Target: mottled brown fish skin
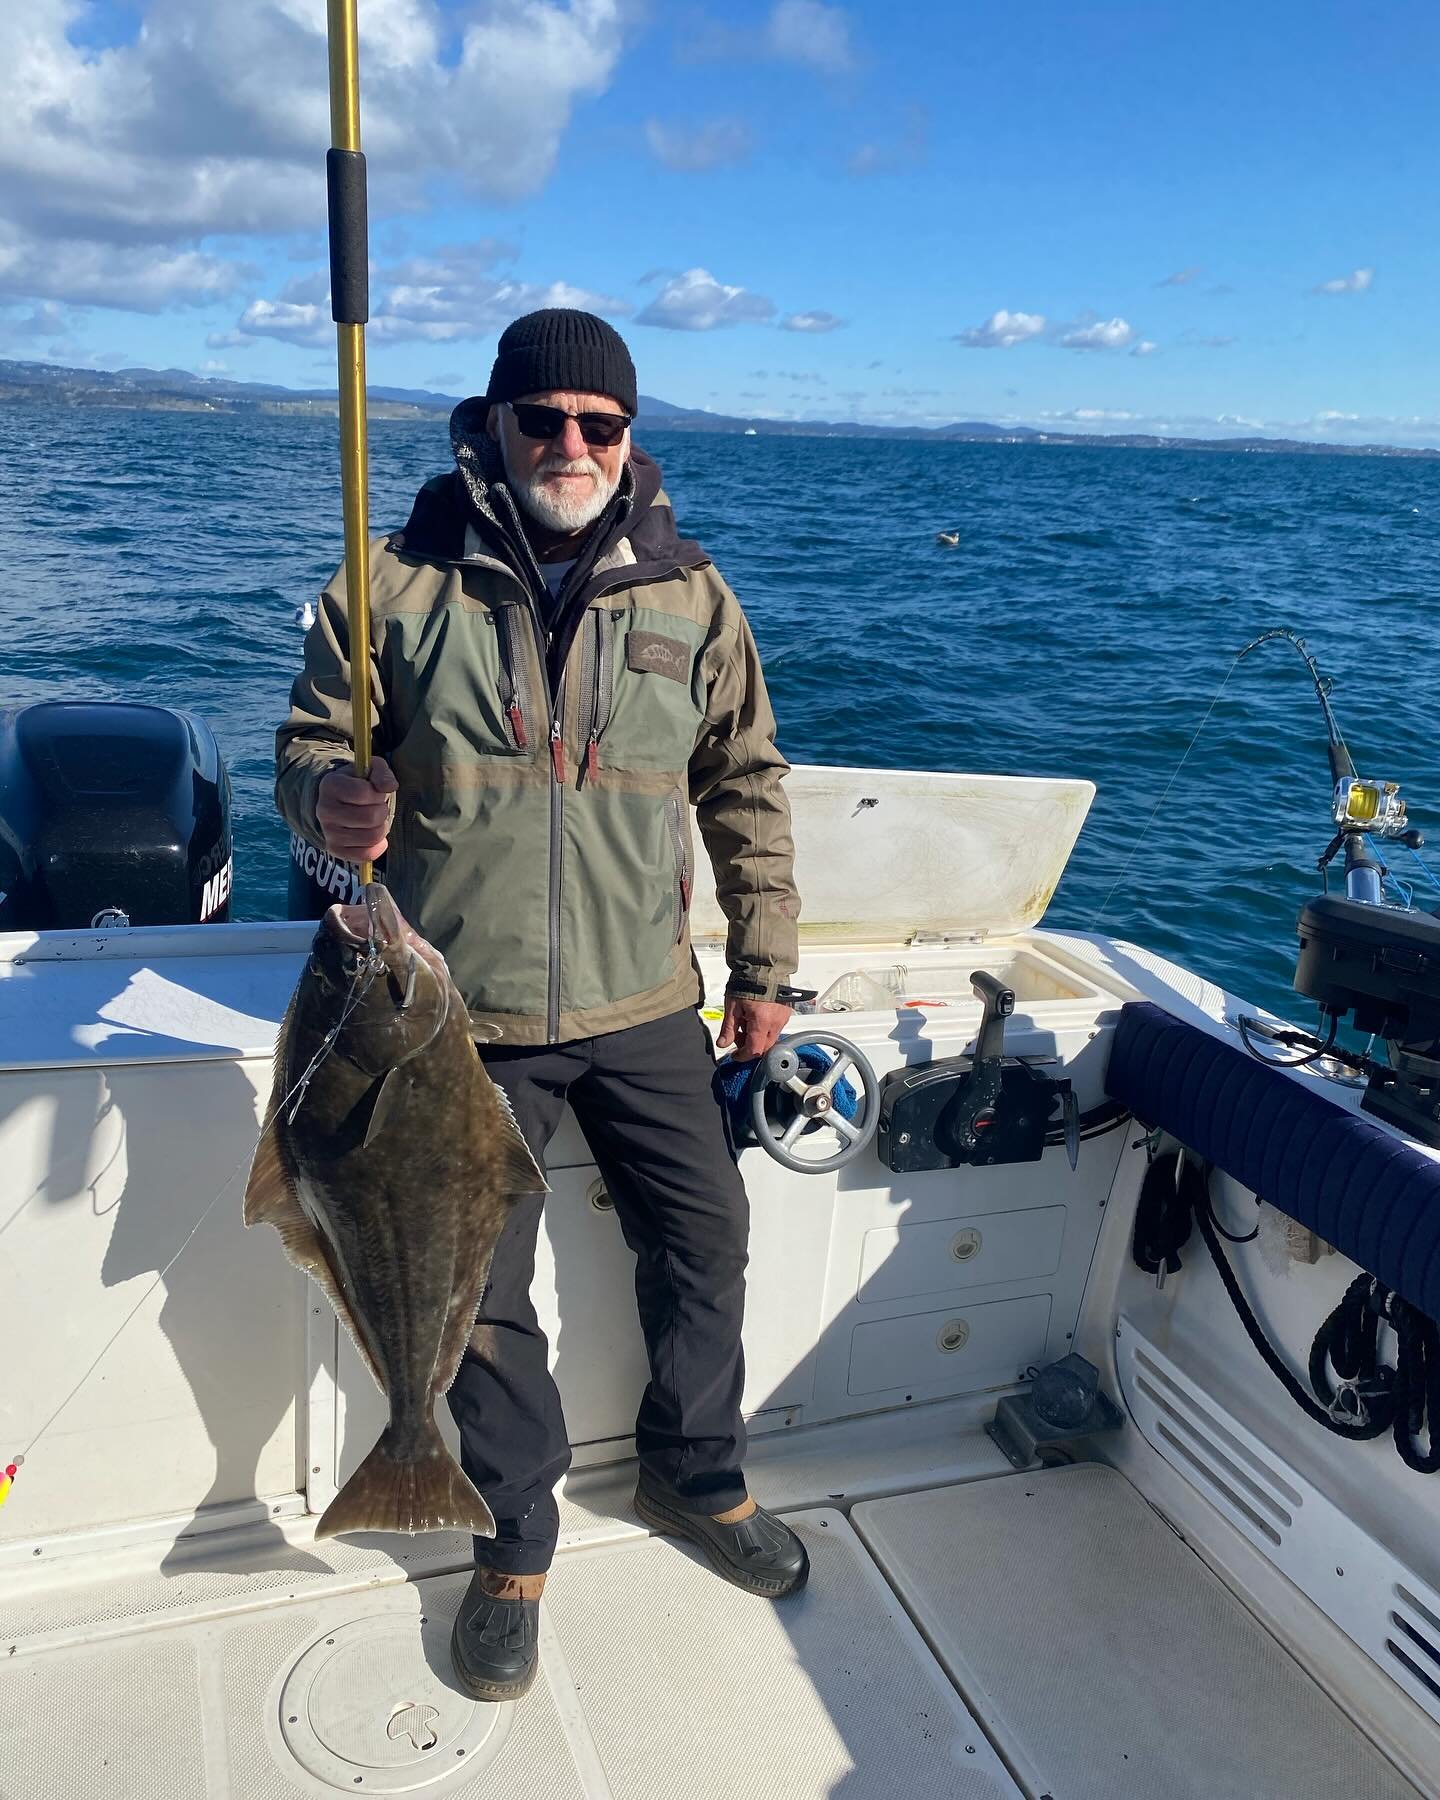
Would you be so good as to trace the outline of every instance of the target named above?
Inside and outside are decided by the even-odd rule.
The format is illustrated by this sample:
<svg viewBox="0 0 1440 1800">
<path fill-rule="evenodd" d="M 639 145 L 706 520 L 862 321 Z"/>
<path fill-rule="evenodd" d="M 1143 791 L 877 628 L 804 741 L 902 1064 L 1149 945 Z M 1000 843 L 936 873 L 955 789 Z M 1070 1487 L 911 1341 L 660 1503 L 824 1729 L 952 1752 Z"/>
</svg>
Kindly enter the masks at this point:
<svg viewBox="0 0 1440 1800">
<path fill-rule="evenodd" d="M 316 1533 L 453 1529 L 492 1536 L 495 1524 L 488 1508 L 450 1454 L 434 1421 L 435 1402 L 453 1382 L 475 1318 L 494 1247 L 516 1198 L 546 1185 L 471 1040 L 467 1011 L 438 953 L 404 925 L 387 892 L 378 886 L 366 892 L 376 951 L 355 939 L 367 929 L 366 910 L 332 908 L 321 923 L 280 1036 L 272 1108 L 293 1090 L 318 1055 L 292 1124 L 282 1104 L 260 1145 L 246 1197 L 246 1222 L 269 1221 L 279 1228 L 289 1256 L 324 1287 L 390 1402 L 390 1422 L 378 1443 L 323 1515 Z M 339 1024 L 333 1047 L 320 1055 L 326 1036 Z"/>
</svg>

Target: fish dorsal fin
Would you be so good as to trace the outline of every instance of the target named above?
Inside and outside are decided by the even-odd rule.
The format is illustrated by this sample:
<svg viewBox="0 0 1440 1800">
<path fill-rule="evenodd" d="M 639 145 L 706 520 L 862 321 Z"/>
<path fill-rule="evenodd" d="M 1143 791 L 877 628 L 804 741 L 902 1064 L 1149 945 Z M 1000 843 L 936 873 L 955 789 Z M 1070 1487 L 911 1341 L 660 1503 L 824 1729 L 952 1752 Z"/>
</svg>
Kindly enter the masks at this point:
<svg viewBox="0 0 1440 1800">
<path fill-rule="evenodd" d="M 369 1149 L 374 1141 L 403 1107 L 408 1083 L 398 1067 L 389 1071 L 382 1080 L 372 1110 L 364 1141 L 364 1148 Z"/>
<path fill-rule="evenodd" d="M 492 1084 L 501 1111 L 501 1134 L 496 1149 L 502 1191 L 517 1195 L 550 1192 L 549 1184 L 527 1144 L 508 1096 L 498 1084 Z"/>
</svg>

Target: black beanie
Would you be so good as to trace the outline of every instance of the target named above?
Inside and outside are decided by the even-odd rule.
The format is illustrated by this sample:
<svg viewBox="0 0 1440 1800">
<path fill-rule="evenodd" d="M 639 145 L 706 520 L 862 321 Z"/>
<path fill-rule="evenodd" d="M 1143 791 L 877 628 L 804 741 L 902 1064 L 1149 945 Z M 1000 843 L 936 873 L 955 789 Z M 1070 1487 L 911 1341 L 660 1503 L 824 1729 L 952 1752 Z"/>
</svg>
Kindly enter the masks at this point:
<svg viewBox="0 0 1440 1800">
<path fill-rule="evenodd" d="M 494 404 L 545 391 L 564 390 L 612 396 L 632 418 L 638 410 L 637 378 L 631 356 L 622 338 L 609 324 L 593 314 L 576 309 L 556 308 L 535 311 L 512 322 L 501 336 L 485 399 Z"/>
</svg>

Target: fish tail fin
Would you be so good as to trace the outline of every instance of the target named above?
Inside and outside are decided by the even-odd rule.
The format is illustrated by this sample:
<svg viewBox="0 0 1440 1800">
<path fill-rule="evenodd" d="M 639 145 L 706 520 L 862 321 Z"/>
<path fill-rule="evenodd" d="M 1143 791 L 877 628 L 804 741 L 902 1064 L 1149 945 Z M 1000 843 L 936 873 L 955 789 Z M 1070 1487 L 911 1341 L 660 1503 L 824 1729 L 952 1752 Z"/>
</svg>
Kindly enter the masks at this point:
<svg viewBox="0 0 1440 1800">
<path fill-rule="evenodd" d="M 433 1418 L 417 1452 L 405 1456 L 398 1450 L 393 1429 L 388 1428 L 321 1517 L 316 1528 L 317 1539 L 348 1533 L 457 1530 L 492 1538 L 497 1530 L 491 1510 L 451 1454 Z"/>
</svg>

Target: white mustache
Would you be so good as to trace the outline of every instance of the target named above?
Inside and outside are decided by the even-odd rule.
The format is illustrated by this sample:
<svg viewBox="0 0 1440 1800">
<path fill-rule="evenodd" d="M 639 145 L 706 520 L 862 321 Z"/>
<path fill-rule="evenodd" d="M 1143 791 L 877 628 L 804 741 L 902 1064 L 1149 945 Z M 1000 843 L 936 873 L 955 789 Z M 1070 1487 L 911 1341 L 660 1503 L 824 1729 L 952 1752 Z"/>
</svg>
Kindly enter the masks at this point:
<svg viewBox="0 0 1440 1800">
<path fill-rule="evenodd" d="M 572 462 L 562 461 L 554 462 L 547 460 L 541 463 L 538 473 L 541 479 L 553 475 L 572 475 L 587 474 L 597 481 L 604 480 L 603 473 L 595 459 L 583 457 Z"/>
</svg>

